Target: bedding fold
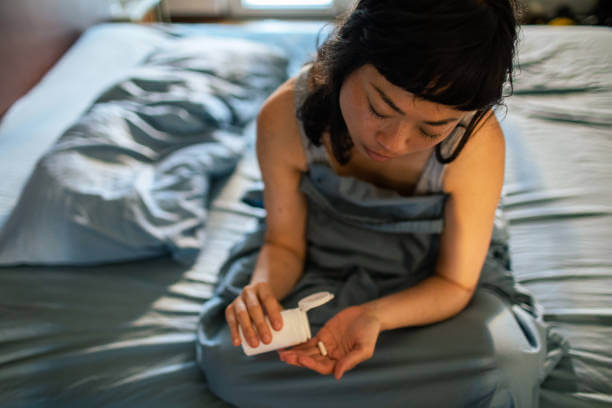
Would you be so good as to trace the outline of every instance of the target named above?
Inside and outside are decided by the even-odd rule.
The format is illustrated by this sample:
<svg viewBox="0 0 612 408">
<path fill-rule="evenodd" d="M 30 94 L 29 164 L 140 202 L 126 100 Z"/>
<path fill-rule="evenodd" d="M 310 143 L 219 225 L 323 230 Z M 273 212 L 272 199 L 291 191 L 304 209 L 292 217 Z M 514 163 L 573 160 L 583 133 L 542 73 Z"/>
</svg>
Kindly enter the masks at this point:
<svg viewBox="0 0 612 408">
<path fill-rule="evenodd" d="M 287 77 L 287 58 L 273 47 L 246 40 L 230 40 L 200 37 L 175 40 L 168 46 L 156 50 L 124 79 L 105 91 L 79 120 L 67 129 L 49 151 L 41 157 L 25 187 L 15 208 L 0 231 L 0 265 L 35 264 L 90 264 L 125 261 L 169 254 L 177 261 L 190 264 L 196 260 L 204 240 L 204 226 L 211 187 L 233 171 L 248 141 L 246 125 L 253 120 L 264 99 Z"/>
</svg>

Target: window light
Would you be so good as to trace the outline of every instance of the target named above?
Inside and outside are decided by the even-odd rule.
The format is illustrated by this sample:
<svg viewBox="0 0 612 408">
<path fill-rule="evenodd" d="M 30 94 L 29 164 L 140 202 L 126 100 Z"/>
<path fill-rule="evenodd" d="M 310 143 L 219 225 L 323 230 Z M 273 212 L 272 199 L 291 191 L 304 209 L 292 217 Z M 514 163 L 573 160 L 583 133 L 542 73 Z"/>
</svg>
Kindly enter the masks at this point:
<svg viewBox="0 0 612 408">
<path fill-rule="evenodd" d="M 325 9 L 330 8 L 333 4 L 333 0 L 242 0 L 242 6 L 245 8 L 252 8 L 267 9 L 271 8 L 278 9 Z"/>
</svg>

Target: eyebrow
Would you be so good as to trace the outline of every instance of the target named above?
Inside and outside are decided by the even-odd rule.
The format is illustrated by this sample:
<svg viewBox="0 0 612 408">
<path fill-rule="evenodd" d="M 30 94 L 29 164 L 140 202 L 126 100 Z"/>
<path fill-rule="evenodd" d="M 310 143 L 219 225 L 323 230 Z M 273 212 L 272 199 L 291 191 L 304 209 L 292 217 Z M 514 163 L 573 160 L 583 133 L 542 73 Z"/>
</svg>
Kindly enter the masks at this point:
<svg viewBox="0 0 612 408">
<path fill-rule="evenodd" d="M 376 90 L 385 103 L 395 111 L 402 115 L 406 115 L 386 94 L 374 84 L 370 83 L 372 87 Z M 428 121 L 422 122 L 425 124 L 431 126 L 440 126 L 457 120 L 460 118 L 448 118 L 443 120 L 435 121 Z"/>
<path fill-rule="evenodd" d="M 405 115 L 405 114 L 384 92 L 375 85 L 372 83 L 370 83 L 373 88 L 377 91 L 385 103 L 386 103 L 395 111 L 400 114 Z"/>
</svg>

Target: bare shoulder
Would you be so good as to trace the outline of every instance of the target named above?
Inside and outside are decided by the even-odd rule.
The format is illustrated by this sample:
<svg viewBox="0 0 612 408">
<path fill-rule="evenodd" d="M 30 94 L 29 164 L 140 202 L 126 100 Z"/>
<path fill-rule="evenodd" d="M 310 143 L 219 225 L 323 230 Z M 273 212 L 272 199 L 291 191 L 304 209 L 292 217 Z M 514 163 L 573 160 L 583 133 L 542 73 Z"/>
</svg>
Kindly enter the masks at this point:
<svg viewBox="0 0 612 408">
<path fill-rule="evenodd" d="M 257 149 L 260 162 L 268 160 L 285 165 L 299 171 L 307 171 L 307 162 L 296 117 L 295 94 L 294 90 L 296 78 L 294 77 L 289 79 L 266 99 L 257 117 Z"/>
<path fill-rule="evenodd" d="M 474 132 L 457 158 L 447 166 L 444 179 L 444 190 L 450 192 L 462 190 L 464 186 L 475 183 L 480 184 L 485 184 L 494 189 L 501 188 L 503 181 L 505 162 L 505 141 L 503 132 L 494 113 L 491 110 Z"/>
</svg>

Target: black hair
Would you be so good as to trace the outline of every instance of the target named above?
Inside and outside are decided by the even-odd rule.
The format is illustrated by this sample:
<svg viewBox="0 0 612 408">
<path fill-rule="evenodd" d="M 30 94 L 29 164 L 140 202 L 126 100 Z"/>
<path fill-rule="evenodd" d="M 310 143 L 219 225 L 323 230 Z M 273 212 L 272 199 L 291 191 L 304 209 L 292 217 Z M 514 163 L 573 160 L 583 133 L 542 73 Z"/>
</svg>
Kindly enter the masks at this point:
<svg viewBox="0 0 612 408">
<path fill-rule="evenodd" d="M 477 126 L 492 108 L 502 102 L 506 82 L 512 90 L 512 71 L 517 34 L 516 6 L 512 0 L 360 0 L 319 48 L 311 69 L 311 90 L 297 112 L 307 136 L 315 145 L 320 146 L 322 134 L 329 130 L 334 156 L 340 164 L 349 162 L 352 143 L 339 107 L 339 96 L 341 85 L 350 73 L 364 65 L 371 64 L 391 83 L 408 91 L 423 99 L 449 106 L 461 111 L 476 111 L 455 151 L 448 157 L 442 157 L 439 143 L 436 147 L 436 158 L 444 164 L 456 158 Z"/>
</svg>

